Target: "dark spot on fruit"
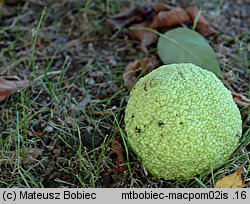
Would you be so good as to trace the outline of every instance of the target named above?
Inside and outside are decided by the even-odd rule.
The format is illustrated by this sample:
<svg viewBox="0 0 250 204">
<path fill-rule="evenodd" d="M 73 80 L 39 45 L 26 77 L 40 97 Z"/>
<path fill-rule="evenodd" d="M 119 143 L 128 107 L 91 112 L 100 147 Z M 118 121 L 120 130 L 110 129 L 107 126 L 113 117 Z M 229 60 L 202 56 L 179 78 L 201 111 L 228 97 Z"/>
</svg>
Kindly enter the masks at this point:
<svg viewBox="0 0 250 204">
<path fill-rule="evenodd" d="M 144 90 L 147 91 L 148 89 L 147 90 L 147 85 L 145 84 L 144 86 Z"/>
<path fill-rule="evenodd" d="M 136 133 L 140 133 L 141 131 L 141 129 L 137 127 L 135 127 L 135 131 Z"/>
<path fill-rule="evenodd" d="M 131 116 L 132 120 L 135 116 L 133 115 Z"/>
<path fill-rule="evenodd" d="M 161 138 L 164 138 L 164 134 L 162 133 L 160 134 Z"/>
<path fill-rule="evenodd" d="M 236 137 L 241 137 L 241 134 L 237 133 L 239 134 L 236 134 Z"/>
<path fill-rule="evenodd" d="M 180 124 L 183 125 L 185 123 L 181 121 Z"/>
<path fill-rule="evenodd" d="M 207 135 L 204 134 L 201 136 L 205 139 L 207 139 Z"/>
<path fill-rule="evenodd" d="M 184 77 L 182 72 L 179 72 L 180 77 L 184 80 L 185 80 L 185 77 Z"/>
<path fill-rule="evenodd" d="M 165 122 L 160 121 L 158 121 L 158 126 L 162 128 L 162 126 L 163 128 L 165 124 L 163 123 Z"/>
</svg>

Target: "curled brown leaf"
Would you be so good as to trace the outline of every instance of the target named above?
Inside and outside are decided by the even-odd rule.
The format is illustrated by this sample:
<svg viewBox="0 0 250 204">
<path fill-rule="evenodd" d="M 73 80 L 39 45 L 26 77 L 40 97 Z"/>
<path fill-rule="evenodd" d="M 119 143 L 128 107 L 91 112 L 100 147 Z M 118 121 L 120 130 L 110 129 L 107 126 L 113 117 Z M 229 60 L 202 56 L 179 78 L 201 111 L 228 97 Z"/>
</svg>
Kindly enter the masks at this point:
<svg viewBox="0 0 250 204">
<path fill-rule="evenodd" d="M 117 137 L 113 137 L 115 138 L 112 141 L 112 149 L 113 149 L 112 153 L 117 155 L 117 158 L 115 163 L 116 165 L 117 170 L 122 173 L 125 171 L 124 165 L 123 167 L 122 164 L 123 164 L 125 160 L 124 155 L 124 151 L 123 146 L 120 141 L 119 141 Z"/>
<path fill-rule="evenodd" d="M 136 61 L 129 63 L 126 67 L 125 72 L 123 76 L 125 87 L 129 89 L 132 88 L 136 81 L 139 76 L 142 76 L 150 72 L 159 66 L 159 62 L 157 58 L 155 57 L 147 57 L 145 58 L 136 60 Z"/>
<path fill-rule="evenodd" d="M 117 30 L 115 29 L 120 29 L 124 27 L 135 20 L 135 16 L 137 8 L 135 7 L 133 7 L 128 10 L 124 12 L 120 13 L 114 15 L 109 17 L 107 21 L 109 25 L 110 25 L 112 29 Z"/>
<path fill-rule="evenodd" d="M 131 27 L 131 28 L 128 33 L 131 37 L 133 37 L 137 39 L 141 42 L 141 47 L 142 51 L 143 51 L 147 54 L 148 52 L 147 47 L 151 45 L 152 44 L 156 43 L 158 37 L 157 34 L 149 31 L 143 30 L 142 28 L 148 27 L 148 22 L 141 22 L 143 23 L 135 24 Z"/>
<path fill-rule="evenodd" d="M 211 36 L 215 34 L 215 32 L 213 28 L 209 25 L 209 23 L 204 16 L 200 15 L 199 14 L 199 10 L 197 6 L 192 6 L 187 8 L 186 7 L 186 11 L 190 18 L 194 23 L 195 19 L 195 18 L 199 18 L 198 19 L 196 27 L 196 30 L 204 36 Z"/>
<path fill-rule="evenodd" d="M 154 28 L 154 29 L 171 27 L 180 25 L 184 23 L 186 23 L 190 21 L 190 19 L 185 10 L 181 8 L 173 8 L 172 10 L 168 11 L 162 11 L 157 14 L 154 18 L 152 23 L 150 24 L 150 28 Z"/>
<path fill-rule="evenodd" d="M 172 9 L 173 9 L 173 7 L 169 5 L 162 2 L 154 2 L 148 5 L 150 6 L 148 7 L 152 8 L 155 13 L 158 13 L 162 11 L 168 11 Z"/>
<path fill-rule="evenodd" d="M 124 12 L 119 13 L 109 17 L 107 21 L 110 26 L 113 30 L 118 30 L 129 25 L 133 23 L 138 23 L 146 20 L 150 15 L 152 11 L 153 10 L 149 7 L 131 7 L 131 8 Z"/>
<path fill-rule="evenodd" d="M 126 27 L 134 23 L 134 24 L 144 22 L 148 22 L 152 21 L 153 17 L 160 12 L 165 11 L 169 11 L 175 8 L 171 6 L 162 2 L 155 2 L 147 5 L 143 7 L 141 6 L 136 6 L 132 7 L 125 11 L 114 15 L 109 17 L 107 20 L 107 22 L 113 30 L 118 30 L 122 28 Z"/>
<path fill-rule="evenodd" d="M 20 89 L 24 88 L 28 85 L 28 81 L 24 80 L 18 80 L 20 81 L 14 80 L 10 80 L 6 78 L 2 77 L 0 77 L 0 102 L 1 102 L 8 96 L 20 90 Z"/>
</svg>

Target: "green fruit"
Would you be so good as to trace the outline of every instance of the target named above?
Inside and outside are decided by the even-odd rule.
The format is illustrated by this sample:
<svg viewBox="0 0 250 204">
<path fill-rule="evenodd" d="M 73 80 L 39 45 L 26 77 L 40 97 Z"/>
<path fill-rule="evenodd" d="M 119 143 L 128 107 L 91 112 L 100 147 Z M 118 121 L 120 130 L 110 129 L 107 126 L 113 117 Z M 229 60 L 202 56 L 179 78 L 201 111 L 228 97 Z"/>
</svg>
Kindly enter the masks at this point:
<svg viewBox="0 0 250 204">
<path fill-rule="evenodd" d="M 230 92 L 216 76 L 211 72 L 189 63 L 163 65 L 140 79 L 131 91 L 130 98 L 125 113 L 125 118 L 126 130 L 129 144 L 133 150 L 149 172 L 157 178 L 162 178 L 168 180 L 190 179 L 196 175 L 218 167 L 226 161 L 237 146 L 240 137 L 242 133 L 242 122 L 240 113 L 238 108 L 234 101 Z"/>
</svg>

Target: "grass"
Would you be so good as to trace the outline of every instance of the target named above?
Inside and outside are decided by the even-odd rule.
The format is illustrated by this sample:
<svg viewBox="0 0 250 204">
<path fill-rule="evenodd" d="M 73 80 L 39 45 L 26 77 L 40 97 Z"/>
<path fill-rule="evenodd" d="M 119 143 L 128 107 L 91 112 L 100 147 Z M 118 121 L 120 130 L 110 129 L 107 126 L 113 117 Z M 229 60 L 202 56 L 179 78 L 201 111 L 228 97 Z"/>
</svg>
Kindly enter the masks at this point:
<svg viewBox="0 0 250 204">
<path fill-rule="evenodd" d="M 241 110 L 244 121 L 244 135 L 241 139 L 241 145 L 227 163 L 221 168 L 199 176 L 189 181 L 159 181 L 150 176 L 139 162 L 127 143 L 123 119 L 129 91 L 124 88 L 122 76 L 124 72 L 124 67 L 138 56 L 143 56 L 139 48 L 128 46 L 129 41 L 123 37 L 110 39 L 113 34 L 105 24 L 105 17 L 119 12 L 124 6 L 122 1 L 90 1 L 83 5 L 79 2 L 74 5 L 69 3 L 65 0 L 46 7 L 27 1 L 25 10 L 15 11 L 12 17 L 17 24 L 10 24 L 8 19 L 1 18 L 5 24 L 1 25 L 0 32 L 1 44 L 0 59 L 1 73 L 19 76 L 32 81 L 29 87 L 9 97 L 0 105 L 0 187 L 212 187 L 218 179 L 225 175 L 233 172 L 242 164 L 249 161 L 249 144 L 250 140 L 249 109 L 245 108 Z M 249 82 L 246 76 L 241 72 L 248 73 L 245 64 L 249 59 L 245 56 L 248 40 L 245 34 L 234 40 L 230 36 L 227 41 L 240 48 L 230 51 L 226 49 L 221 51 L 222 63 L 224 62 L 225 74 L 232 70 L 237 76 L 233 83 L 240 87 L 243 93 L 249 91 L 246 84 L 240 85 L 240 81 Z M 117 153 L 113 149 L 112 142 L 115 138 L 123 147 L 125 160 L 122 165 L 125 171 L 120 171 L 117 167 Z M 245 166 L 244 175 L 249 179 L 249 165 Z M 35 9 L 36 13 L 29 14 L 30 8 Z M 236 63 L 239 68 L 234 68 Z"/>
</svg>

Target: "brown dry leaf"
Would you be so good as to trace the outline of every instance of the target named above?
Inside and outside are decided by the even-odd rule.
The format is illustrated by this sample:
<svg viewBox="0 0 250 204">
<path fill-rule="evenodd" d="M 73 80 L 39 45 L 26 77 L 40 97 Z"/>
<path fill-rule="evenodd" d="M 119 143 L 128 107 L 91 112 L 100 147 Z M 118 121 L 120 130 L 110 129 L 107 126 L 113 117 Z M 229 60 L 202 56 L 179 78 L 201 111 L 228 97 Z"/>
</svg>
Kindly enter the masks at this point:
<svg viewBox="0 0 250 204">
<path fill-rule="evenodd" d="M 169 5 L 162 2 L 155 2 L 148 5 L 150 6 L 148 7 L 152 8 L 155 13 L 158 13 L 162 11 L 168 11 L 172 9 L 173 9 L 173 7 Z"/>
<path fill-rule="evenodd" d="M 130 9 L 124 12 L 119 13 L 109 17 L 107 21 L 108 23 L 111 27 L 114 30 L 118 29 L 118 30 L 132 23 L 136 23 L 144 21 L 150 14 L 152 11 L 152 9 L 145 8 L 139 7 L 131 7 Z"/>
<path fill-rule="evenodd" d="M 140 74 L 142 76 L 148 73 L 159 66 L 159 62 L 157 58 L 155 57 L 147 57 L 145 58 L 136 60 L 136 61 L 130 63 L 126 66 L 124 75 L 123 76 L 125 87 L 129 89 L 132 88 Z"/>
<path fill-rule="evenodd" d="M 243 188 L 245 186 L 244 181 L 244 180 L 241 175 L 243 170 L 244 164 L 239 168 L 239 169 L 234 172 L 234 173 L 224 177 L 222 179 L 218 180 L 216 184 L 215 183 L 215 188 Z"/>
<path fill-rule="evenodd" d="M 124 151 L 123 147 L 121 143 L 117 138 L 118 137 L 114 137 L 114 139 L 112 141 L 112 149 L 113 149 L 112 153 L 117 155 L 116 163 L 116 167 L 119 172 L 123 173 L 125 171 L 125 167 L 120 165 L 123 164 L 125 160 L 124 155 Z"/>
<path fill-rule="evenodd" d="M 134 21 L 135 19 L 136 9 L 137 11 L 136 7 L 133 7 L 128 10 L 122 13 L 119 13 L 109 17 L 109 19 L 107 21 L 109 25 L 110 25 L 113 30 L 119 29 L 118 30 L 124 27 Z"/>
<path fill-rule="evenodd" d="M 157 14 L 154 18 L 152 23 L 150 24 L 150 28 L 154 28 L 154 29 L 170 27 L 177 26 L 190 21 L 190 19 L 185 10 L 181 8 L 175 8 L 169 11 L 162 11 Z"/>
<path fill-rule="evenodd" d="M 156 14 L 162 11 L 168 11 L 175 8 L 167 4 L 160 2 L 153 2 L 155 3 L 151 3 L 144 7 L 138 7 L 140 6 L 134 7 L 132 7 L 126 11 L 119 13 L 109 17 L 107 21 L 111 28 L 115 30 L 118 29 L 118 30 L 131 24 L 132 23 L 139 23 L 144 21 L 148 21 L 150 19 Z"/>
<path fill-rule="evenodd" d="M 249 99 L 242 95 L 238 93 L 232 92 L 233 98 L 236 103 L 241 106 L 248 107 L 250 106 L 250 99 Z"/>
<path fill-rule="evenodd" d="M 200 15 L 199 14 L 199 10 L 197 6 L 192 6 L 187 8 L 186 7 L 186 11 L 192 21 L 194 22 L 194 21 L 197 16 L 199 17 L 197 22 L 196 29 L 196 30 L 204 36 L 210 36 L 215 34 L 215 32 L 213 28 L 209 25 L 209 23 L 204 16 Z"/>
<path fill-rule="evenodd" d="M 132 25 L 132 27 L 129 31 L 128 34 L 132 37 L 137 38 L 141 43 L 141 47 L 142 51 L 148 54 L 148 50 L 147 47 L 154 43 L 156 43 L 158 37 L 157 34 L 149 31 L 141 30 L 138 28 L 148 27 L 149 22 L 143 22 L 141 23 Z"/>
<path fill-rule="evenodd" d="M 23 88 L 24 88 L 28 85 L 28 81 L 24 80 L 11 80 L 6 77 L 1 77 L 0 75 L 0 102 L 1 102 L 8 96 L 18 91 Z"/>
</svg>

